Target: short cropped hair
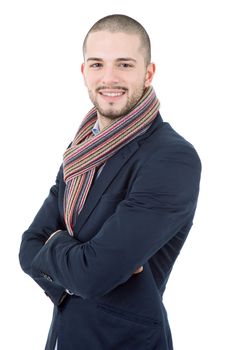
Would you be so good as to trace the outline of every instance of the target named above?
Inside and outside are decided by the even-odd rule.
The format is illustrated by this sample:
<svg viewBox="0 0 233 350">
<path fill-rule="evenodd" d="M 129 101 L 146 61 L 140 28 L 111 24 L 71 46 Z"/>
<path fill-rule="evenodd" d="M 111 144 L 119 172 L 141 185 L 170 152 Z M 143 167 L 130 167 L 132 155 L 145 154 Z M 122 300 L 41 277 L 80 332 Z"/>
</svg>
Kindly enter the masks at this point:
<svg viewBox="0 0 233 350">
<path fill-rule="evenodd" d="M 151 45 L 149 36 L 144 27 L 138 22 L 134 19 L 128 16 L 119 14 L 114 14 L 104 17 L 99 20 L 91 27 L 86 36 L 83 43 L 83 55 L 85 55 L 87 41 L 89 34 L 99 31 L 108 31 L 114 33 L 121 32 L 129 34 L 135 34 L 139 36 L 141 43 L 141 47 L 144 51 L 144 55 L 146 66 L 151 62 Z"/>
</svg>

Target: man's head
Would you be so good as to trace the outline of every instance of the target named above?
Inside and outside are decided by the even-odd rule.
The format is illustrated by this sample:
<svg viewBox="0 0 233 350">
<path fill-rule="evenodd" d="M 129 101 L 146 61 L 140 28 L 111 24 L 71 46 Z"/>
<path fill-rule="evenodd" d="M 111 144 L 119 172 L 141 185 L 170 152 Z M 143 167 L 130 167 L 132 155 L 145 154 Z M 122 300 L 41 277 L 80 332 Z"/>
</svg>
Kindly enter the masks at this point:
<svg viewBox="0 0 233 350">
<path fill-rule="evenodd" d="M 136 104 L 142 96 L 145 90 L 151 83 L 155 69 L 155 65 L 150 62 L 151 56 L 150 40 L 148 35 L 143 26 L 130 17 L 122 15 L 112 15 L 103 18 L 94 24 L 87 34 L 84 41 L 83 46 L 84 63 L 82 65 L 82 71 L 89 94 L 91 100 L 96 107 L 98 112 L 98 116 L 103 119 L 113 120 L 127 114 Z"/>
<path fill-rule="evenodd" d="M 102 31 L 108 31 L 112 33 L 118 33 L 120 32 L 128 34 L 137 35 L 140 40 L 140 48 L 144 57 L 146 66 L 148 66 L 151 60 L 151 48 L 150 39 L 146 31 L 142 25 L 134 19 L 125 15 L 109 15 L 99 20 L 91 27 L 86 36 L 83 43 L 83 55 L 85 60 L 86 47 L 88 38 L 91 33 Z"/>
</svg>

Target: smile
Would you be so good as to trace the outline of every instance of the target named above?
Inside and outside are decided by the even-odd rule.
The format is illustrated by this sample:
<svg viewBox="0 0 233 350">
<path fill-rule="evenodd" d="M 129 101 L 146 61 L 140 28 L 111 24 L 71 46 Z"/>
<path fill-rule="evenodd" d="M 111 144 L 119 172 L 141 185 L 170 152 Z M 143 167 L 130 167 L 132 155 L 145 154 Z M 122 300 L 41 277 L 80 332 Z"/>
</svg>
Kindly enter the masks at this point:
<svg viewBox="0 0 233 350">
<path fill-rule="evenodd" d="M 113 89 L 109 89 L 105 88 L 106 89 L 100 89 L 99 92 L 102 96 L 106 97 L 110 97 L 114 98 L 115 97 L 120 97 L 124 95 L 126 91 L 123 89 L 118 89 L 120 88 L 116 89 L 117 88 Z"/>
<path fill-rule="evenodd" d="M 101 93 L 103 96 L 116 97 L 120 96 L 124 94 L 124 92 L 120 92 L 116 93 L 115 91 L 115 93 L 111 92 L 113 93 L 107 92 L 103 92 Z"/>
</svg>

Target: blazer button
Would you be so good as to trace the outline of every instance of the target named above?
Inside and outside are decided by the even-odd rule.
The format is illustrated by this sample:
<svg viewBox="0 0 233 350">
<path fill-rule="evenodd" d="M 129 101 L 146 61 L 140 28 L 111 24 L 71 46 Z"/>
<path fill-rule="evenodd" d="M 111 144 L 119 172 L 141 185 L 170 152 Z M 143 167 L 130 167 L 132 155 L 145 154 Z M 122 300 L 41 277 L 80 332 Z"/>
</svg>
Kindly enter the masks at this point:
<svg viewBox="0 0 233 350">
<path fill-rule="evenodd" d="M 53 280 L 48 274 L 47 276 L 47 280 L 51 282 L 53 282 Z"/>
<path fill-rule="evenodd" d="M 43 272 L 41 272 L 41 275 L 46 279 L 51 282 L 53 282 L 53 278 L 52 280 L 51 276 L 48 275 Z"/>
</svg>

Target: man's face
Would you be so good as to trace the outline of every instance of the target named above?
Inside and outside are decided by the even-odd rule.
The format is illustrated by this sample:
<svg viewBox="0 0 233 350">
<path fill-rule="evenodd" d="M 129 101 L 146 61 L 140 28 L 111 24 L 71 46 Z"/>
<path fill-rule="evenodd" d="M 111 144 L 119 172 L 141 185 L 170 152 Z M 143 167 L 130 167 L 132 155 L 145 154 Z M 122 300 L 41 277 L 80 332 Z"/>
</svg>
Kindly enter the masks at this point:
<svg viewBox="0 0 233 350">
<path fill-rule="evenodd" d="M 112 120 L 125 115 L 131 110 L 141 97 L 146 87 L 150 86 L 155 69 L 154 63 L 146 67 L 144 57 L 144 52 L 141 46 L 140 39 L 137 35 L 133 35 L 122 33 L 113 33 L 106 31 L 99 31 L 90 34 L 87 41 L 84 62 L 81 67 L 85 83 L 88 89 L 89 95 L 92 102 L 97 109 L 99 116 L 107 117 Z"/>
</svg>

